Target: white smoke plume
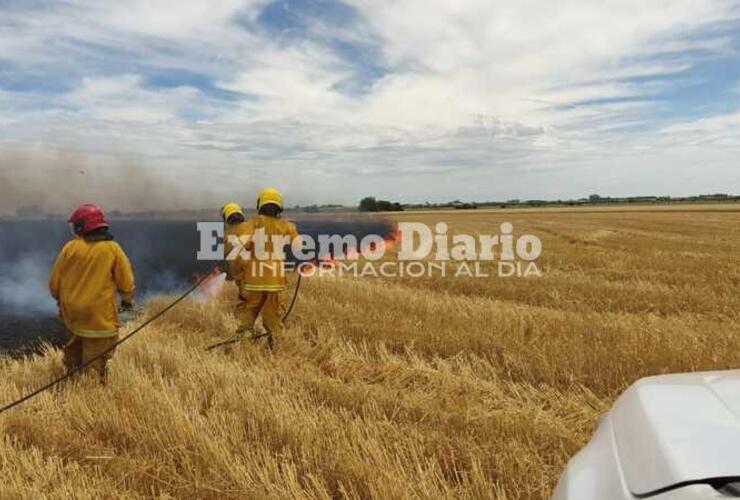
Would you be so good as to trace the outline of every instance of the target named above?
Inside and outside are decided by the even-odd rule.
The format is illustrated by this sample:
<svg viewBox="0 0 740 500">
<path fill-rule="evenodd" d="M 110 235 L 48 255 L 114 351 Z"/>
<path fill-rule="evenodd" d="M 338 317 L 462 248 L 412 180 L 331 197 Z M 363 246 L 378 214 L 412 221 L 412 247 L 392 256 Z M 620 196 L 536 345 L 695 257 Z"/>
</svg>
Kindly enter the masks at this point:
<svg viewBox="0 0 740 500">
<path fill-rule="evenodd" d="M 9 266 L 3 266 L 0 278 L 0 304 L 5 313 L 17 316 L 48 315 L 56 313 L 56 305 L 50 296 L 47 285 L 50 271 L 49 263 L 38 260 L 38 255 L 32 255 L 18 259 Z"/>
</svg>

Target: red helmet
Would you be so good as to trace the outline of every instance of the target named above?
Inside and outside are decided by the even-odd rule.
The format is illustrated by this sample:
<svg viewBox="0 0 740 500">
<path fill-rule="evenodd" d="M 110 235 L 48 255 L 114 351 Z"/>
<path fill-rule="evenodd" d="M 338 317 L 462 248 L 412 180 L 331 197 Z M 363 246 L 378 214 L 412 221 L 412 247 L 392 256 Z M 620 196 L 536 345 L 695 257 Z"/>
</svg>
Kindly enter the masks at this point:
<svg viewBox="0 0 740 500">
<path fill-rule="evenodd" d="M 74 225 L 75 233 L 83 236 L 99 228 L 108 228 L 109 224 L 102 209 L 94 204 L 82 204 L 73 212 L 68 221 Z"/>
</svg>

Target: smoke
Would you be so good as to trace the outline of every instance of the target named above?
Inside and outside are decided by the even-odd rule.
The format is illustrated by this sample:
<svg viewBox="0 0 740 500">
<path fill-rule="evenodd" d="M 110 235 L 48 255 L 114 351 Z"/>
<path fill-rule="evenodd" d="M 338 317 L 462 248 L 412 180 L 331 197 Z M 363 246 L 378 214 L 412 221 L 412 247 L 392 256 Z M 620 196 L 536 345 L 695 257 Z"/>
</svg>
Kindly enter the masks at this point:
<svg viewBox="0 0 740 500">
<path fill-rule="evenodd" d="M 61 326 L 53 320 L 58 310 L 48 291 L 48 282 L 54 262 L 63 246 L 71 237 L 67 224 L 60 221 L 48 220 L 0 221 L 0 348 L 13 349 L 34 344 L 39 339 L 57 341 L 63 338 Z M 151 295 L 178 293 L 191 285 L 194 273 L 208 271 L 216 263 L 196 261 L 196 256 L 199 239 L 195 222 L 175 221 L 141 221 L 120 220 L 112 222 L 112 232 L 133 263 L 137 284 L 137 300 L 144 301 Z"/>
<path fill-rule="evenodd" d="M 49 274 L 59 252 L 70 236 L 67 224 L 58 220 L 37 220 L 44 215 L 68 215 L 79 203 L 92 202 L 100 205 L 112 216 L 112 232 L 132 260 L 136 275 L 138 300 L 162 293 L 176 293 L 188 287 L 195 273 L 209 272 L 215 263 L 197 261 L 196 256 L 200 240 L 194 221 L 121 220 L 115 217 L 114 211 L 129 212 L 160 211 L 174 212 L 220 206 L 222 202 L 206 184 L 208 179 L 200 174 L 184 175 L 182 168 L 176 173 L 149 169 L 126 156 L 75 152 L 59 149 L 9 149 L 0 149 L 0 215 L 19 215 L 16 220 L 0 218 L 0 349 L 31 345 L 39 339 L 52 340 L 64 339 L 61 328 L 55 321 L 56 306 L 48 291 Z M 387 221 L 332 216 L 298 221 L 299 229 L 306 233 L 381 234 L 389 230 Z M 236 189 L 222 178 L 215 178 L 215 184 L 228 189 Z"/>
<path fill-rule="evenodd" d="M 50 315 L 55 313 L 56 307 L 49 293 L 47 285 L 49 276 L 49 266 L 45 263 L 40 263 L 37 255 L 32 255 L 13 262 L 13 266 L 3 266 L 0 278 L 0 309 L 16 316 L 27 316 Z"/>
<path fill-rule="evenodd" d="M 0 214 L 50 213 L 55 214 L 67 214 L 78 204 L 88 202 L 100 204 L 108 211 L 178 210 L 200 208 L 201 204 L 214 197 L 209 190 L 200 185 L 197 191 L 186 190 L 174 175 L 168 177 L 162 172 L 156 173 L 125 157 L 76 153 L 63 150 L 40 150 L 0 150 Z"/>
<path fill-rule="evenodd" d="M 54 321 L 56 306 L 48 291 L 48 281 L 53 264 L 65 242 L 71 237 L 66 223 L 56 220 L 0 220 L 0 348 L 14 349 L 34 344 L 39 339 L 58 341 L 63 338 L 60 326 Z M 137 299 L 141 302 L 154 295 L 180 293 L 191 285 L 196 275 L 211 271 L 218 262 L 196 260 L 201 238 L 195 221 L 169 220 L 114 220 L 110 229 L 133 263 L 137 285 Z M 318 234 L 353 234 L 359 239 L 368 234 L 388 235 L 393 231 L 393 225 L 384 219 L 365 217 L 338 217 L 321 215 L 316 217 L 305 217 L 297 221 L 299 232 L 318 238 Z"/>
<path fill-rule="evenodd" d="M 69 232 L 65 223 L 45 222 L 20 222 L 0 221 L 0 313 L 16 316 L 32 316 L 55 313 L 55 303 L 49 295 L 47 286 L 50 273 L 56 254 L 65 240 L 69 238 Z"/>
</svg>

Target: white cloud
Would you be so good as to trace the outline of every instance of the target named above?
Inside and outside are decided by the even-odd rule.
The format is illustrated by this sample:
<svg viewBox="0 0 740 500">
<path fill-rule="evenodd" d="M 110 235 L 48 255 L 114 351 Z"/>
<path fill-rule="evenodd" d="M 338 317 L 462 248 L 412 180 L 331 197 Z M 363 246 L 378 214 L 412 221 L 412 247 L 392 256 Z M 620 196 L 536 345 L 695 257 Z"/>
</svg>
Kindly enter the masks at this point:
<svg viewBox="0 0 740 500">
<path fill-rule="evenodd" d="M 671 119 L 672 105 L 660 96 L 682 81 L 700 85 L 707 75 L 697 74 L 696 66 L 713 57 L 732 57 L 736 39 L 715 29 L 738 20 L 738 2 L 725 0 L 524 2 L 388 0 L 350 0 L 360 14 L 355 26 L 335 27 L 321 20 L 309 21 L 308 39 L 281 38 L 254 25 L 265 0 L 100 2 L 72 0 L 35 11 L 19 8 L 5 13 L 7 29 L 0 33 L 0 63 L 12 64 L 11 73 L 28 71 L 30 88 L 0 91 L 0 132 L 8 146 L 38 145 L 125 156 L 161 172 L 174 183 L 196 189 L 208 184 L 217 196 L 227 196 L 234 188 L 255 189 L 261 183 L 284 184 L 298 202 L 349 201 L 368 193 L 412 199 L 547 197 L 578 196 L 601 190 L 606 194 L 716 190 L 729 184 L 738 145 L 737 102 L 729 102 L 719 116 Z M 350 61 L 325 40 L 332 38 L 376 47 L 380 61 Z M 197 81 L 159 87 L 147 81 L 148 74 L 175 75 L 179 71 L 202 76 L 219 89 L 205 88 Z M 686 185 L 702 152 L 711 156 L 715 177 Z M 69 90 L 50 92 L 38 88 L 44 79 L 73 86 Z M 366 91 L 348 92 L 341 85 L 354 78 L 367 80 Z M 372 62 L 386 71 L 370 80 L 359 67 Z M 674 153 L 683 143 L 695 149 L 682 156 Z M 218 95 L 221 90 L 238 93 L 225 98 Z M 355 57 L 377 57 L 359 50 Z"/>
<path fill-rule="evenodd" d="M 197 0 L 130 0 L 125 2 L 115 1 L 100 2 L 99 0 L 94 0 L 87 3 L 87 7 L 95 9 L 104 23 L 125 32 L 136 33 L 164 39 L 196 38 L 206 35 L 212 36 L 218 34 L 218 30 L 228 29 L 235 14 L 241 12 L 253 18 L 259 7 L 268 2 L 264 0 L 221 0 L 213 2 Z"/>
<path fill-rule="evenodd" d="M 352 100 L 335 90 L 335 86 L 351 74 L 347 65 L 318 47 L 306 44 L 300 47 L 283 48 L 271 47 L 266 49 L 254 59 L 253 66 L 238 73 L 232 82 L 220 82 L 223 88 L 259 97 L 258 102 L 248 104 L 247 109 L 250 115 L 255 114 L 264 119 L 325 119 L 339 113 L 345 113 L 354 106 Z M 249 118 L 237 113 L 227 113 L 226 118 L 231 120 Z"/>
</svg>

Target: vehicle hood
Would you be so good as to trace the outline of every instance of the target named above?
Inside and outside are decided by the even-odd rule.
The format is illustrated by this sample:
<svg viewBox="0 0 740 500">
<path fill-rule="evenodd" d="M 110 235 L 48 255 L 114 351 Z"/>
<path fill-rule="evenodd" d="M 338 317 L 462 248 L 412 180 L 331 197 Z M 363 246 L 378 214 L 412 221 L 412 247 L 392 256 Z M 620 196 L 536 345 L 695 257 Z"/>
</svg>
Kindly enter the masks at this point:
<svg viewBox="0 0 740 500">
<path fill-rule="evenodd" d="M 643 379 L 632 386 L 618 399 L 609 416 L 612 421 L 615 444 L 627 487 L 633 495 L 643 497 L 680 485 L 719 477 L 740 477 L 740 370 L 657 376 Z"/>
</svg>

